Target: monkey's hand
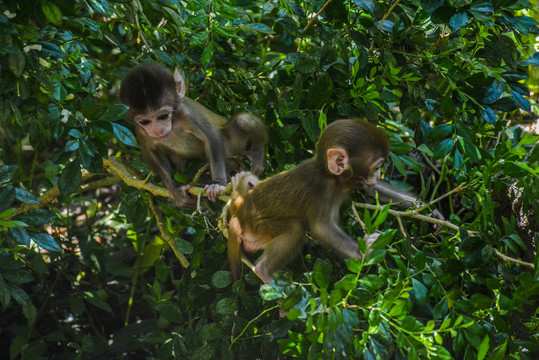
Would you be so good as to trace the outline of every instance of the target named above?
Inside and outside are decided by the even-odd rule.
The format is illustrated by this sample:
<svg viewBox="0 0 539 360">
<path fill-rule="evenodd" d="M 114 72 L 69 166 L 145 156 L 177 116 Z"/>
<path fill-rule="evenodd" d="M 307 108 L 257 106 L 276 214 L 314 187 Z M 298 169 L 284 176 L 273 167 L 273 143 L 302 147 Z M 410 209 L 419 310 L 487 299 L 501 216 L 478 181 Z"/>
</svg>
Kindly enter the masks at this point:
<svg viewBox="0 0 539 360">
<path fill-rule="evenodd" d="M 204 188 L 206 191 L 207 198 L 211 201 L 215 203 L 217 201 L 218 197 L 220 194 L 225 188 L 225 186 L 218 184 L 209 184 L 211 185 L 206 185 Z"/>
<path fill-rule="evenodd" d="M 184 185 L 177 190 L 170 194 L 170 197 L 174 199 L 176 206 L 181 209 L 193 209 L 196 205 L 196 198 L 189 193 L 190 185 Z"/>
<path fill-rule="evenodd" d="M 437 210 L 439 209 L 434 209 L 428 216 L 433 217 L 439 219 L 437 220 L 445 221 L 445 219 L 443 215 Z M 434 225 L 435 233 L 438 233 L 439 231 L 442 227 L 442 225 L 438 224 L 436 224 Z"/>
</svg>

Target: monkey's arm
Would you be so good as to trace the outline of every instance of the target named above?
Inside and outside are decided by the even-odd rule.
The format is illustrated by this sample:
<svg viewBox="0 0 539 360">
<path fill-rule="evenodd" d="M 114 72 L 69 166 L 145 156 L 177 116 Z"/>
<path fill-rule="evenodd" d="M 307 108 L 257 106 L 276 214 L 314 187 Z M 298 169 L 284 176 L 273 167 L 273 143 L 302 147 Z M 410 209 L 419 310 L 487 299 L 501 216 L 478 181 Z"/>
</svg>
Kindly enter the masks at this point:
<svg viewBox="0 0 539 360">
<path fill-rule="evenodd" d="M 150 167 L 162 180 L 169 191 L 176 204 L 180 208 L 192 208 L 196 204 L 195 199 L 190 196 L 185 190 L 185 188 L 179 188 L 177 184 L 172 177 L 173 171 L 173 167 L 172 165 L 166 156 L 159 156 L 157 151 L 150 152 L 145 152 L 144 157 L 145 161 Z"/>
<path fill-rule="evenodd" d="M 205 187 L 207 194 L 209 200 L 215 202 L 220 193 L 225 187 L 227 184 L 227 180 L 225 158 L 225 150 L 222 137 L 216 128 L 208 121 L 204 119 L 194 119 L 195 123 L 195 128 L 199 130 L 195 135 L 203 140 L 207 159 L 209 162 L 212 179 L 212 184 Z"/>
<path fill-rule="evenodd" d="M 358 248 L 357 241 L 351 237 L 338 226 L 337 223 L 332 220 L 319 220 L 311 228 L 312 235 L 315 240 L 324 246 L 331 248 L 336 254 L 342 258 L 352 258 L 361 259 L 361 254 Z"/>
<path fill-rule="evenodd" d="M 415 206 L 417 202 L 417 197 L 412 194 L 395 188 L 385 181 L 379 181 L 375 186 L 367 191 L 370 195 L 375 196 L 375 193 L 378 192 L 378 197 L 381 202 L 388 203 L 390 201 L 400 207 L 406 209 Z"/>
<path fill-rule="evenodd" d="M 422 205 L 414 195 L 405 191 L 399 190 L 395 188 L 385 181 L 379 181 L 373 188 L 367 191 L 373 196 L 375 196 L 375 192 L 378 192 L 378 197 L 381 202 L 389 203 L 390 199 L 394 203 L 401 208 L 406 209 L 412 207 L 418 207 Z M 434 209 L 430 215 L 435 217 L 441 220 L 445 220 L 444 216 L 440 213 L 438 209 Z"/>
</svg>

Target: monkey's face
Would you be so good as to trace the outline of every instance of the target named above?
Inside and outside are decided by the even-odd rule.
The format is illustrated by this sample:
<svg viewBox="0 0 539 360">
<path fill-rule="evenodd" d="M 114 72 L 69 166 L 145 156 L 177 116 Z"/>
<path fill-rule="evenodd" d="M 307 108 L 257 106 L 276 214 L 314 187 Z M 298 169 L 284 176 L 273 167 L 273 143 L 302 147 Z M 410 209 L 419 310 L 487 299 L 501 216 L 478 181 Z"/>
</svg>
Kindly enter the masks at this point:
<svg viewBox="0 0 539 360">
<path fill-rule="evenodd" d="M 377 158 L 373 160 L 371 158 L 371 162 L 368 166 L 363 168 L 368 170 L 366 176 L 358 176 L 356 179 L 356 186 L 363 190 L 368 189 L 373 187 L 377 184 L 380 179 L 380 171 L 383 164 L 386 158 Z"/>
<path fill-rule="evenodd" d="M 172 128 L 172 123 L 174 115 L 174 109 L 170 106 L 164 106 L 159 109 L 155 111 L 150 111 L 145 113 L 139 114 L 135 114 L 133 119 L 150 137 L 158 139 L 165 137 L 171 132 Z"/>
</svg>

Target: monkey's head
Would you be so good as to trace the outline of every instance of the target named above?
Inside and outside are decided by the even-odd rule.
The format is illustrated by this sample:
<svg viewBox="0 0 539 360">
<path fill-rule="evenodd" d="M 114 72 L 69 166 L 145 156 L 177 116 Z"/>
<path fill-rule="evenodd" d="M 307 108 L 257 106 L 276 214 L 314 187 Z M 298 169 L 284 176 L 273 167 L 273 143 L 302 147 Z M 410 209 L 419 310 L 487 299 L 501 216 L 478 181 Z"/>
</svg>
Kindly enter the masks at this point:
<svg viewBox="0 0 539 360">
<path fill-rule="evenodd" d="M 320 137 L 315 158 L 317 164 L 332 175 L 338 176 L 341 181 L 349 186 L 364 189 L 373 187 L 380 179 L 380 169 L 389 153 L 389 143 L 385 134 L 375 126 L 363 120 L 339 120 L 332 123 L 325 128 Z"/>
<path fill-rule="evenodd" d="M 133 121 L 145 131 L 151 138 L 161 138 L 166 136 L 171 132 L 174 113 L 185 95 L 185 84 L 183 79 L 177 69 L 173 77 L 168 70 L 161 66 L 153 64 L 143 64 L 137 66 L 130 70 L 121 83 L 119 97 L 122 103 L 129 106 L 128 118 Z"/>
</svg>

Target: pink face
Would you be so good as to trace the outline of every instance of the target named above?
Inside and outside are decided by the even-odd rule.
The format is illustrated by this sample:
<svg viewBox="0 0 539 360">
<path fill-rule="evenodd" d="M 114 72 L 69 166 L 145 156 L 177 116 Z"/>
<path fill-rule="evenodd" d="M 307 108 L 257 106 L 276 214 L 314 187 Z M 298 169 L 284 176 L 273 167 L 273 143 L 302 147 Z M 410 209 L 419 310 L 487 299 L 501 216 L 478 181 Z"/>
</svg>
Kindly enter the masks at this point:
<svg viewBox="0 0 539 360">
<path fill-rule="evenodd" d="M 138 125 L 144 129 L 149 136 L 156 139 L 165 137 L 169 134 L 172 129 L 173 108 L 169 106 L 164 106 L 156 111 L 138 115 L 135 115 L 134 120 Z"/>
</svg>

